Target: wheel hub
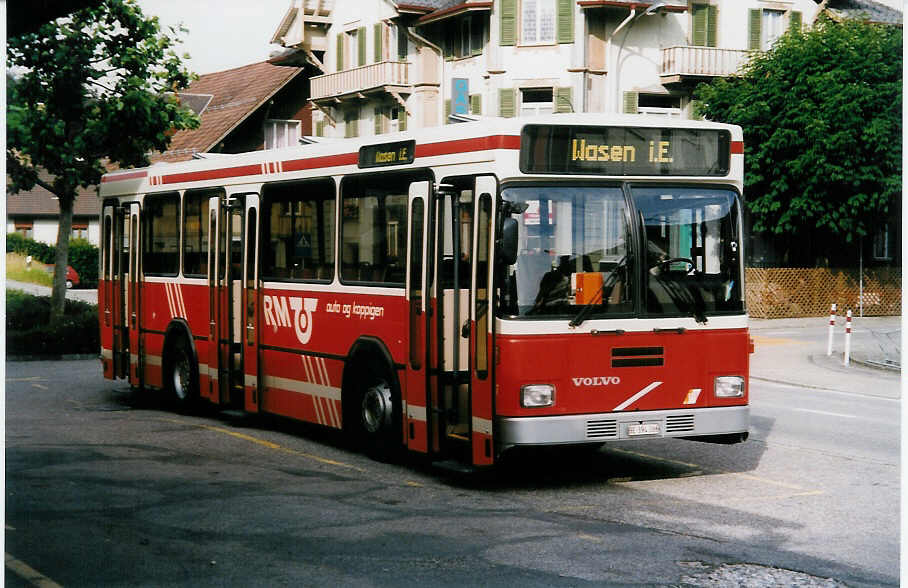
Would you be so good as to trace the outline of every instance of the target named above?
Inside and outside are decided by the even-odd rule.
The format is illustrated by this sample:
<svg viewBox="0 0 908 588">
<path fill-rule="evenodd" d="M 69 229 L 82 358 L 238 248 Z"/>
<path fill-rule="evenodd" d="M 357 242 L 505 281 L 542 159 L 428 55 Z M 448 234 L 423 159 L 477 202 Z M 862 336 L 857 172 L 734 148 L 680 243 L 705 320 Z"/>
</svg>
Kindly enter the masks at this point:
<svg viewBox="0 0 908 588">
<path fill-rule="evenodd" d="M 392 417 L 392 412 L 391 391 L 389 387 L 386 383 L 382 382 L 374 385 L 367 389 L 363 396 L 361 416 L 363 425 L 366 431 L 371 434 L 377 433 L 390 424 Z"/>
</svg>

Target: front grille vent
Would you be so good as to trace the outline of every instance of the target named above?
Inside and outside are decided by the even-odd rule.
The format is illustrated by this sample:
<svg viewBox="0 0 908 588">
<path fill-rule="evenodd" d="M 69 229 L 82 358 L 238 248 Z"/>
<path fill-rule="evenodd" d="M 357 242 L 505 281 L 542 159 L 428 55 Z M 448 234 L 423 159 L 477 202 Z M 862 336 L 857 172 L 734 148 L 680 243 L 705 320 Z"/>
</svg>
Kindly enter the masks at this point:
<svg viewBox="0 0 908 588">
<path fill-rule="evenodd" d="M 618 434 L 618 426 L 616 420 L 591 420 L 587 422 L 587 438 L 592 439 L 617 438 Z"/>
<path fill-rule="evenodd" d="M 695 430 L 694 416 L 692 413 L 687 415 L 675 415 L 666 417 L 666 433 L 688 432 Z"/>
<path fill-rule="evenodd" d="M 639 367 L 659 367 L 664 365 L 664 347 L 629 347 L 627 348 L 613 348 L 611 351 L 611 367 L 616 368 Z"/>
</svg>

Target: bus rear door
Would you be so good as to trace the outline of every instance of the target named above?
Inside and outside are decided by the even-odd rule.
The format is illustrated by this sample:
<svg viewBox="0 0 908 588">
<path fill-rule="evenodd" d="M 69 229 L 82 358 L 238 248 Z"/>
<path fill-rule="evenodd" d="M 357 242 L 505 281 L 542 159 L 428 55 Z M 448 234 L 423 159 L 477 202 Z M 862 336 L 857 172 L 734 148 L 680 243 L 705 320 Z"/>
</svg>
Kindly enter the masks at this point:
<svg viewBox="0 0 908 588">
<path fill-rule="evenodd" d="M 128 259 L 125 265 L 127 270 L 126 283 L 126 308 L 124 318 L 128 315 L 127 328 L 127 333 L 129 356 L 129 376 L 128 380 L 131 386 L 138 388 L 142 388 L 144 381 L 144 362 L 141 333 L 141 288 L 142 282 L 141 271 L 141 208 L 139 202 L 132 202 L 125 205 L 125 246 Z"/>
<path fill-rule="evenodd" d="M 209 262 L 208 266 L 209 294 L 209 374 L 217 374 L 217 404 L 257 411 L 259 385 L 246 376 L 257 374 L 257 289 L 255 279 L 258 194 L 233 194 L 228 196 L 214 196 L 209 199 Z M 247 227 L 247 216 L 251 222 L 252 230 Z M 251 265 L 252 277 L 247 279 Z M 247 242 L 251 250 L 247 252 Z"/>
</svg>

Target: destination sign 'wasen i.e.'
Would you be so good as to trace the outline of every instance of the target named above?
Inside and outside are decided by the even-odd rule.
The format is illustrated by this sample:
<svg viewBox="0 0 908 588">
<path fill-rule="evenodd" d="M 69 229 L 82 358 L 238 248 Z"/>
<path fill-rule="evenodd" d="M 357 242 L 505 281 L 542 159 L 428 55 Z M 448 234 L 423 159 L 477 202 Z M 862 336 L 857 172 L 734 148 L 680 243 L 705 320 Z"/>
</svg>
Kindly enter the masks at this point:
<svg viewBox="0 0 908 588">
<path fill-rule="evenodd" d="M 414 162 L 415 140 L 403 141 L 362 146 L 359 151 L 358 162 L 358 168 L 366 168 L 406 164 Z"/>
<path fill-rule="evenodd" d="M 723 176 L 728 174 L 730 159 L 730 133 L 726 130 L 637 127 L 600 127 L 557 125 L 528 125 L 522 132 L 520 162 L 521 171 L 525 173 L 619 175 Z"/>
</svg>

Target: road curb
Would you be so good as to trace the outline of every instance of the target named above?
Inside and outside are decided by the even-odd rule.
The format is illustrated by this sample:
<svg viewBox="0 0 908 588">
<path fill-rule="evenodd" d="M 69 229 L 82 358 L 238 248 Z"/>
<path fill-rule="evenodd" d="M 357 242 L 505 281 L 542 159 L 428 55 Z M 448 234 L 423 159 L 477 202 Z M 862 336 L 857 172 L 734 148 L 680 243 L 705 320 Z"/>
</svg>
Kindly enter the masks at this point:
<svg viewBox="0 0 908 588">
<path fill-rule="evenodd" d="M 100 354 L 25 354 L 21 355 L 7 355 L 6 362 L 45 361 L 62 361 L 89 360 L 100 359 Z"/>
</svg>

